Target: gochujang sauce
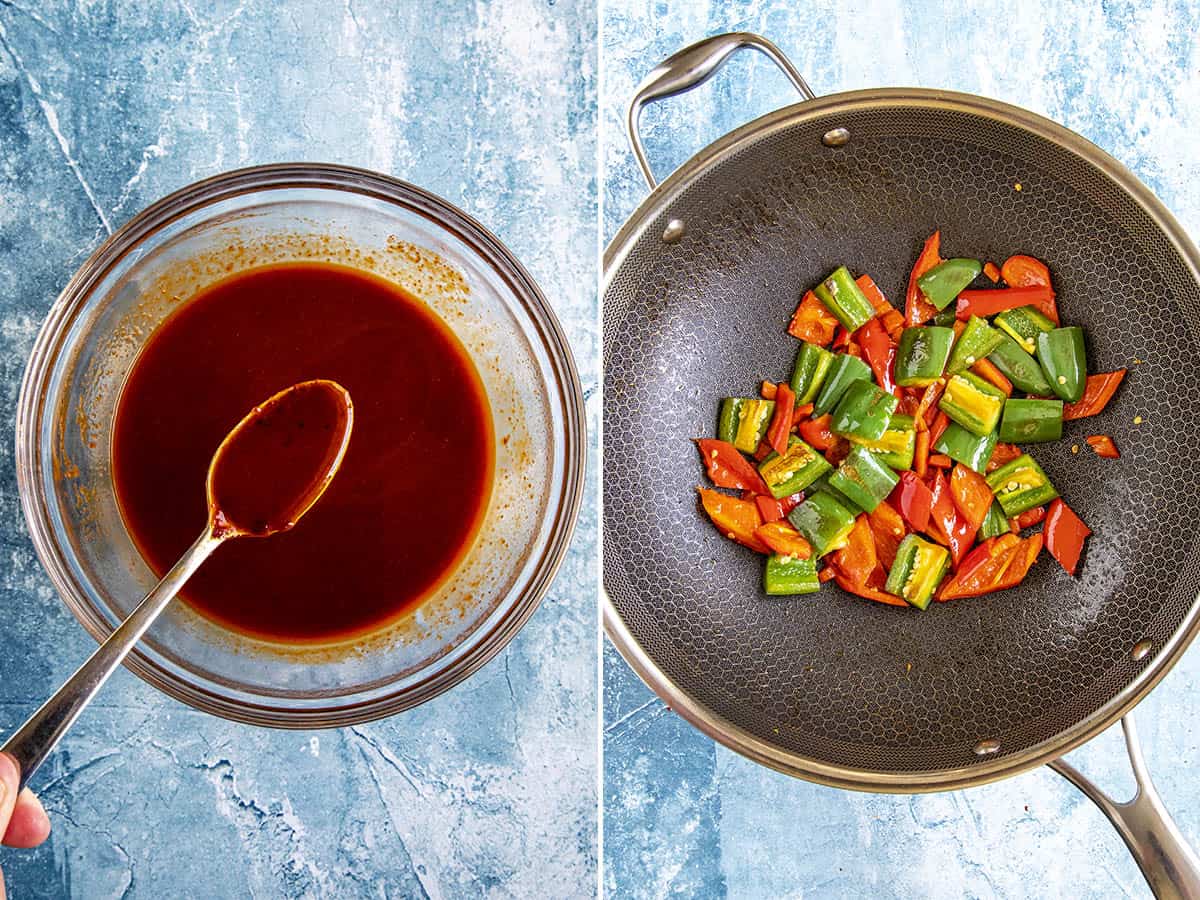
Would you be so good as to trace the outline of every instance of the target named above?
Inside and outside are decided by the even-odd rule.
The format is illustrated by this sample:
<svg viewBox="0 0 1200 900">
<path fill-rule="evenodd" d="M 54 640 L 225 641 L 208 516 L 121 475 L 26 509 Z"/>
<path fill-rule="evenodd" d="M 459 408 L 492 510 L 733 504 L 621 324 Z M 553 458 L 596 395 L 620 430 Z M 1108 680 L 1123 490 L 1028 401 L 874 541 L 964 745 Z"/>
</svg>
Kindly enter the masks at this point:
<svg viewBox="0 0 1200 900">
<path fill-rule="evenodd" d="M 327 264 L 279 264 L 237 274 L 198 293 L 159 326 L 133 364 L 118 402 L 113 439 L 113 472 L 118 503 L 127 528 L 146 561 L 161 576 L 187 549 L 206 520 L 206 476 L 211 457 L 226 435 L 258 403 L 295 383 L 326 378 L 345 387 L 353 401 L 354 426 L 342 464 L 324 494 L 291 530 L 265 537 L 226 541 L 190 580 L 182 597 L 199 613 L 229 628 L 279 642 L 328 643 L 372 631 L 410 612 L 453 572 L 473 542 L 490 497 L 494 459 L 490 410 L 478 373 L 459 341 L 426 305 L 387 281 L 350 268 Z"/>
</svg>

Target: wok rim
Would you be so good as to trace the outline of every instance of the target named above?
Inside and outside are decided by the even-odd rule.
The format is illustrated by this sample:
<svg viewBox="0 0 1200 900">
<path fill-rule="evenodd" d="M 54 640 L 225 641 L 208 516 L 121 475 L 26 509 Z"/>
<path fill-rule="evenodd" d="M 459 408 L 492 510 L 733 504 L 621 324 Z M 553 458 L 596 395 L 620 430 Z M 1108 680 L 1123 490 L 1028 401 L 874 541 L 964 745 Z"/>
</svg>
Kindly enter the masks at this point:
<svg viewBox="0 0 1200 900">
<path fill-rule="evenodd" d="M 606 588 L 610 562 L 602 547 L 602 616 L 605 633 L 616 649 L 647 686 L 675 712 L 712 739 L 747 758 L 782 773 L 830 787 L 881 793 L 923 793 L 959 789 L 998 781 L 1050 763 L 1092 739 L 1131 711 L 1171 670 L 1200 630 L 1200 597 L 1194 598 L 1184 620 L 1132 681 L 1105 704 L 1050 739 L 1020 751 L 963 767 L 895 773 L 830 764 L 778 748 L 719 716 L 681 689 L 658 665 L 627 628 Z M 1137 203 L 1172 244 L 1200 286 L 1200 252 L 1165 205 L 1130 170 L 1092 142 L 1052 120 L 1011 104 L 972 94 L 937 89 L 900 87 L 866 89 L 825 95 L 778 109 L 735 129 L 697 152 L 654 189 L 629 217 L 604 249 L 601 285 L 601 303 L 621 267 L 651 224 L 700 178 L 728 158 L 782 130 L 832 114 L 903 107 L 968 113 L 1025 131 L 1052 142 L 1086 162 Z M 607 376 L 602 354 L 602 380 Z M 602 307 L 602 330 L 606 323 Z"/>
</svg>

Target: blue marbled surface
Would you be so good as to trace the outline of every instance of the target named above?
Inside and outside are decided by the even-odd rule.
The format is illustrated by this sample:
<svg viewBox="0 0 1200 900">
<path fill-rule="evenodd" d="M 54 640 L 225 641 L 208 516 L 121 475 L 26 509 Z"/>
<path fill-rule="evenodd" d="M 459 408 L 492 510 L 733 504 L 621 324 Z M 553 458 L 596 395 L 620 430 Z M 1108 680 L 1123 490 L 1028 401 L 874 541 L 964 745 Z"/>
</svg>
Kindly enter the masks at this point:
<svg viewBox="0 0 1200 900">
<path fill-rule="evenodd" d="M 0 592 L 0 734 L 14 727 L 95 646 L 57 600 L 34 555 L 17 503 L 11 434 L 19 380 L 36 331 L 49 305 L 74 269 L 111 229 L 163 194 L 224 169 L 279 160 L 321 160 L 369 167 L 412 181 L 466 209 L 499 235 L 534 274 L 558 311 L 576 352 L 593 421 L 598 410 L 595 334 L 595 7 L 587 0 L 506 0 L 468 4 L 345 2 L 56 2 L 0 0 Z M 427 705 L 392 719 L 339 731 L 285 733 L 240 726 L 192 712 L 121 670 L 34 781 L 55 824 L 51 841 L 35 852 L 0 851 L 12 897 L 465 897 L 592 896 L 597 882 L 595 512 L 591 490 L 572 551 L 544 605 L 507 650 L 467 682 Z"/>
<path fill-rule="evenodd" d="M 714 744 L 663 707 L 608 645 L 604 654 L 604 889 L 612 897 L 1078 897 L 1149 896 L 1148 889 L 1118 836 L 1098 810 L 1048 769 L 972 790 L 914 797 L 844 793 L 778 775 Z M 668 54 L 703 36 L 727 30 L 755 30 L 779 43 L 818 93 L 886 85 L 942 87 L 987 95 L 1032 109 L 1083 134 L 1130 167 L 1173 211 L 1193 236 L 1200 235 L 1200 182 L 1195 177 L 1194 139 L 1200 132 L 1200 2 L 904 3 L 884 0 L 683 2 L 608 1 L 603 8 L 601 121 L 604 237 L 609 239 L 646 194 L 623 133 L 624 107 L 641 77 Z M 642 120 L 647 146 L 660 178 L 712 140 L 749 119 L 795 100 L 794 92 L 768 62 L 740 55 L 707 87 L 648 109 Z M 1191 843 L 1200 845 L 1200 736 L 1194 723 L 1200 708 L 1200 651 L 1193 649 L 1139 708 L 1138 720 L 1148 761 L 1162 795 Z M 1074 763 L 1122 796 L 1132 784 L 1118 731 L 1110 731 L 1072 756 Z"/>
</svg>

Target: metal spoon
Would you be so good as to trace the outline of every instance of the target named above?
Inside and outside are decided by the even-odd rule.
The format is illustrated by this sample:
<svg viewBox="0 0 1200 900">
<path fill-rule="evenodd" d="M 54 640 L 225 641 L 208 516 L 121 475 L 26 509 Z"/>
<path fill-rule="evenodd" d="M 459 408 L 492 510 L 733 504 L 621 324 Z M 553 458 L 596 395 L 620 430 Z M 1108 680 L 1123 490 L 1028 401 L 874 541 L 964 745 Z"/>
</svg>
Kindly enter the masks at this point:
<svg viewBox="0 0 1200 900">
<path fill-rule="evenodd" d="M 245 536 L 264 537 L 292 528 L 322 495 L 343 461 L 353 423 L 353 407 L 348 392 L 334 381 L 316 380 L 292 385 L 256 407 L 231 430 L 212 457 L 206 479 L 208 521 L 203 532 L 166 575 L 92 655 L 5 743 L 0 751 L 10 754 L 19 765 L 21 789 L 27 782 L 106 681 L 201 564 L 225 541 Z M 333 424 L 327 423 L 328 444 L 316 444 L 319 459 L 303 458 L 299 472 L 311 462 L 311 475 L 291 481 L 280 477 L 281 457 L 292 454 L 305 443 L 296 440 L 303 432 L 311 452 L 314 433 L 319 440 L 321 429 L 303 431 L 305 406 L 314 402 L 326 404 L 319 414 L 333 417 Z M 252 503 L 229 495 L 227 482 L 261 487 L 253 501 L 264 504 L 264 508 L 252 513 Z M 251 465 L 258 479 L 246 479 Z"/>
</svg>

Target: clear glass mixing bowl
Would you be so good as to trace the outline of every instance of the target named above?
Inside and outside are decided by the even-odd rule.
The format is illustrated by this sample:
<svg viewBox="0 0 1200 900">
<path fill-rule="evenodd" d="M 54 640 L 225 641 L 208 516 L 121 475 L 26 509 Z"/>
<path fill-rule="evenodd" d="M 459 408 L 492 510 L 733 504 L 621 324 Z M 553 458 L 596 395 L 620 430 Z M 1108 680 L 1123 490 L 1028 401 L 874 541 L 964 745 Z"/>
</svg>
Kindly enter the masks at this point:
<svg viewBox="0 0 1200 900">
<path fill-rule="evenodd" d="M 270 726 L 305 728 L 344 725 L 389 715 L 429 699 L 465 678 L 498 652 L 531 615 L 550 584 L 570 540 L 582 493 L 585 445 L 583 400 L 571 353 L 553 312 L 528 274 L 495 237 L 461 211 L 416 187 L 371 172 L 327 165 L 297 164 L 261 167 L 220 175 L 183 189 L 142 212 L 102 245 L 73 277 L 53 305 L 36 342 L 22 385 L 16 427 L 17 473 L 22 505 L 38 555 L 67 605 L 93 637 L 104 639 L 156 581 L 123 527 L 110 476 L 111 430 L 118 396 L 131 364 L 159 322 L 199 289 L 236 271 L 273 262 L 315 259 L 354 266 L 392 280 L 429 304 L 451 327 L 471 354 L 488 391 L 496 437 L 496 481 L 479 539 L 449 582 L 407 619 L 351 644 L 304 648 L 265 643 L 222 629 L 176 601 L 126 663 L 140 677 L 183 702 L 226 718 Z M 338 591 L 337 572 L 329 572 L 329 591 Z"/>
</svg>

